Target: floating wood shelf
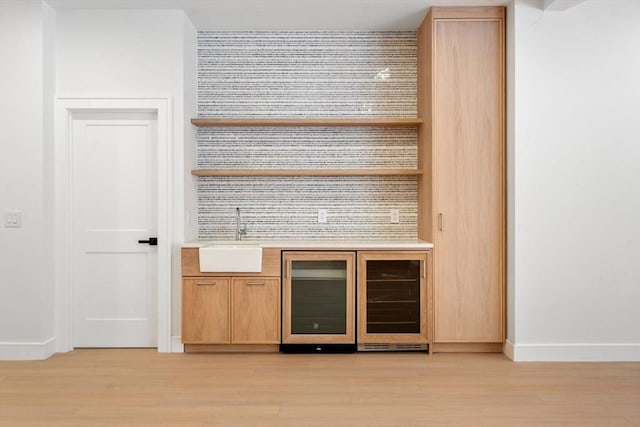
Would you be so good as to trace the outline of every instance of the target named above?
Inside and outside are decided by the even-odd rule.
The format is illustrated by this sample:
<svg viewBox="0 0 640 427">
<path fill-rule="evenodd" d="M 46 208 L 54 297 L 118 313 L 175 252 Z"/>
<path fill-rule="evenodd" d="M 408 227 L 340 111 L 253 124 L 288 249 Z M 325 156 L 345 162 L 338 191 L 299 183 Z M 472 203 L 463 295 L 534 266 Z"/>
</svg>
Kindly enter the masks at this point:
<svg viewBox="0 0 640 427">
<path fill-rule="evenodd" d="M 318 118 L 314 119 L 310 118 L 273 118 L 269 119 L 249 118 L 230 119 L 226 118 L 192 118 L 191 123 L 196 126 L 203 127 L 269 127 L 273 126 L 286 127 L 312 127 L 361 126 L 390 127 L 417 126 L 423 123 L 422 118 Z"/>
<path fill-rule="evenodd" d="M 195 169 L 190 172 L 196 176 L 230 176 L 234 177 L 241 176 L 391 176 L 395 175 L 400 176 L 417 176 L 423 173 L 422 169 Z"/>
</svg>

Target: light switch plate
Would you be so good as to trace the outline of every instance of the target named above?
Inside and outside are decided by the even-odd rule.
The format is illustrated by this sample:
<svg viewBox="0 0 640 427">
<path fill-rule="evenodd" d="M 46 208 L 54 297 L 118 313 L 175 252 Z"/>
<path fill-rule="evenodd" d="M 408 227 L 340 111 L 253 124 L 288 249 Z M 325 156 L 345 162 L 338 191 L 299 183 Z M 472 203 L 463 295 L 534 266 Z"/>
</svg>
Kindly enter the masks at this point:
<svg viewBox="0 0 640 427">
<path fill-rule="evenodd" d="M 22 226 L 22 212 L 15 210 L 10 210 L 8 211 L 4 211 L 4 220 L 3 222 L 5 227 L 12 228 L 17 228 Z"/>
</svg>

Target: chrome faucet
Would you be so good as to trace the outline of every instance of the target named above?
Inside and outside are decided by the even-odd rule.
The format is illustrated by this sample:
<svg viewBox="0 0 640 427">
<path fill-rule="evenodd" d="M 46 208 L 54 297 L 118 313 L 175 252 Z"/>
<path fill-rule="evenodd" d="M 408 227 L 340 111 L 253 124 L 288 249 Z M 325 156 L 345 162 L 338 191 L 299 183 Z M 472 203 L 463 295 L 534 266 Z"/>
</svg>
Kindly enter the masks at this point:
<svg viewBox="0 0 640 427">
<path fill-rule="evenodd" d="M 238 206 L 236 209 L 236 229 L 235 240 L 241 240 L 242 236 L 246 235 L 247 231 L 246 230 L 246 225 L 241 223 L 240 209 Z"/>
</svg>

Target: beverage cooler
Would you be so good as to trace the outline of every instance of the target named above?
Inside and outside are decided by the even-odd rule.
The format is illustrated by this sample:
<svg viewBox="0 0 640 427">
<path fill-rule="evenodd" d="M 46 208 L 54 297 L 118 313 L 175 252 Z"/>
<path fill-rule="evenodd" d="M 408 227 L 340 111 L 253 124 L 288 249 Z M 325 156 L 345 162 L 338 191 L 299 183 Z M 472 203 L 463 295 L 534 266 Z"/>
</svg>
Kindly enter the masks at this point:
<svg viewBox="0 0 640 427">
<path fill-rule="evenodd" d="M 394 253 L 360 252 L 358 256 L 358 332 L 357 336 L 358 350 L 383 351 L 387 350 L 406 351 L 428 351 L 428 317 L 427 301 L 429 257 L 426 252 L 398 252 Z"/>
<path fill-rule="evenodd" d="M 414 251 L 380 251 L 324 252 L 284 251 L 283 255 L 282 276 L 282 342 L 280 348 L 283 352 L 340 352 L 367 351 L 429 351 L 429 331 L 431 314 L 428 309 L 430 253 Z"/>
<path fill-rule="evenodd" d="M 352 352 L 356 350 L 355 333 L 355 287 L 354 283 L 355 273 L 355 252 L 291 252 L 283 252 L 283 304 L 282 339 L 281 350 L 285 352 Z"/>
</svg>

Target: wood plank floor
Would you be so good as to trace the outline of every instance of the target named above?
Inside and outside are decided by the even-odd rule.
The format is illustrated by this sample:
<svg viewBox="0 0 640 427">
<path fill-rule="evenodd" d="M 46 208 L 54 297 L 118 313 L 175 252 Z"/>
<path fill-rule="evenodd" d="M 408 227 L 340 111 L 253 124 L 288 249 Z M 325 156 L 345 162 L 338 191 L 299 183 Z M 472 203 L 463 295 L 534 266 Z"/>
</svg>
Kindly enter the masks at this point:
<svg viewBox="0 0 640 427">
<path fill-rule="evenodd" d="M 154 350 L 81 350 L 55 355 L 46 361 L 0 362 L 0 426 L 367 426 L 640 426 L 640 363 L 513 363 L 501 354 L 360 353 L 349 355 L 313 354 L 309 355 L 259 354 L 159 354 Z"/>
</svg>

